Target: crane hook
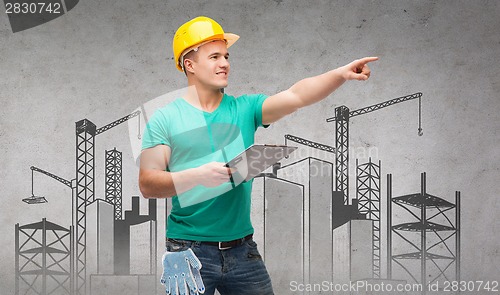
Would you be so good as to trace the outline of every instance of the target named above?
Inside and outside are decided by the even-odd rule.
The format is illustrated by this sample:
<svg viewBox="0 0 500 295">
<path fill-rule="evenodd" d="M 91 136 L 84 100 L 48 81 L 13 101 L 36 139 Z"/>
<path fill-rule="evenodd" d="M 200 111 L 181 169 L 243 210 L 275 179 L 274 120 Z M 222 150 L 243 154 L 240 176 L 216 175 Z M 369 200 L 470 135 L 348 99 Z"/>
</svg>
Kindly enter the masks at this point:
<svg viewBox="0 0 500 295">
<path fill-rule="evenodd" d="M 421 126 L 421 120 L 422 122 L 421 117 L 421 97 L 419 97 L 419 121 L 418 136 L 423 136 L 423 130 Z"/>
<path fill-rule="evenodd" d="M 141 127 L 140 120 L 141 122 L 140 118 L 140 114 L 139 112 L 138 121 L 138 133 L 137 137 L 140 141 L 141 137 L 141 129 L 140 125 Z"/>
</svg>

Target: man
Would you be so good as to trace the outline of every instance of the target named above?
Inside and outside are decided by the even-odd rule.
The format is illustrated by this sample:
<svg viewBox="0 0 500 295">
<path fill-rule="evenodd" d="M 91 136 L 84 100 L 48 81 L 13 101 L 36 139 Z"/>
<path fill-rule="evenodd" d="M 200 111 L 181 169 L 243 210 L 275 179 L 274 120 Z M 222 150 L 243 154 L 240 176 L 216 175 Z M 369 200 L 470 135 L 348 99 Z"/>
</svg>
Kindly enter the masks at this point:
<svg viewBox="0 0 500 295">
<path fill-rule="evenodd" d="M 172 198 L 172 211 L 168 218 L 167 231 L 167 250 L 163 258 L 164 270 L 162 280 L 169 294 L 214 294 L 216 288 L 220 294 L 259 295 L 274 294 L 269 276 L 252 236 L 253 230 L 250 220 L 250 198 L 252 182 L 245 182 L 232 187 L 229 183 L 232 171 L 223 165 L 229 160 L 254 142 L 254 134 L 259 125 L 264 127 L 303 107 L 324 99 L 347 80 L 366 80 L 371 75 L 367 63 L 378 59 L 374 57 L 364 58 L 318 76 L 301 80 L 288 89 L 272 96 L 260 95 L 244 95 L 237 98 L 224 94 L 221 90 L 227 86 L 230 69 L 228 48 L 238 40 L 238 35 L 225 33 L 218 23 L 208 17 L 198 17 L 182 25 L 176 32 L 173 42 L 174 58 L 177 69 L 185 73 L 188 83 L 188 89 L 184 95 L 156 112 L 148 122 L 143 138 L 139 179 L 140 190 L 145 198 Z"/>
</svg>

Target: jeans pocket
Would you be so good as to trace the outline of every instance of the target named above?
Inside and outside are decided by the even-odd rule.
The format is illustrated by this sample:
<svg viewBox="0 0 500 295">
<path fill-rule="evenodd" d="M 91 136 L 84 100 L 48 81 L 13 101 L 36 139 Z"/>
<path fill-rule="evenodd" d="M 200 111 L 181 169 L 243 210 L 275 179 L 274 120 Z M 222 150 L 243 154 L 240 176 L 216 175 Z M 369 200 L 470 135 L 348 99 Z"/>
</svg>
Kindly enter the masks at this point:
<svg viewBox="0 0 500 295">
<path fill-rule="evenodd" d="M 178 252 L 186 250 L 190 248 L 186 243 L 172 239 L 168 239 L 166 243 L 166 251 L 171 252 Z"/>
<path fill-rule="evenodd" d="M 246 244 L 249 248 L 257 248 L 257 243 L 252 239 L 250 239 L 245 242 Z"/>
<path fill-rule="evenodd" d="M 257 248 L 257 246 L 256 242 L 252 239 L 247 241 L 246 240 L 246 244 L 248 249 L 247 254 L 247 258 L 250 260 L 262 260 L 262 258 Z"/>
</svg>

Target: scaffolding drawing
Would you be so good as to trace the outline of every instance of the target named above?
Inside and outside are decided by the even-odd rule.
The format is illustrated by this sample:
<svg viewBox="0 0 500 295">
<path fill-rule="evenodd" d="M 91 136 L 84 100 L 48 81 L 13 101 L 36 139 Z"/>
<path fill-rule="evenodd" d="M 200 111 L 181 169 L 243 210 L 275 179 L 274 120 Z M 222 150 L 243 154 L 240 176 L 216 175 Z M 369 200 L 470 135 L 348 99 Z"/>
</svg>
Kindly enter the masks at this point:
<svg viewBox="0 0 500 295">
<path fill-rule="evenodd" d="M 65 228 L 50 222 L 43 218 L 41 222 L 34 223 L 20 226 L 19 224 L 15 224 L 15 294 L 72 294 L 73 284 L 73 280 L 72 271 L 74 262 L 72 253 L 73 245 L 73 239 L 72 237 L 73 227 Z"/>
<path fill-rule="evenodd" d="M 381 237 L 380 232 L 380 213 L 381 171 L 381 163 L 379 160 L 378 164 L 372 162 L 370 158 L 368 163 L 361 164 L 356 160 L 357 174 L 356 183 L 359 209 L 359 213 L 366 215 L 366 219 L 373 220 L 372 227 L 372 268 L 373 278 L 381 278 L 381 250 L 380 241 Z"/>
<path fill-rule="evenodd" d="M 455 204 L 426 192 L 426 173 L 421 173 L 421 192 L 392 198 L 392 174 L 387 175 L 388 229 L 388 278 L 395 277 L 393 266 L 398 266 L 409 279 L 424 286 L 421 294 L 425 294 L 429 284 L 439 281 L 460 281 L 460 192 L 455 192 Z M 393 224 L 392 219 L 393 205 L 396 205 L 410 215 L 410 222 Z M 403 245 L 397 253 L 393 253 L 393 237 L 401 241 Z M 451 214 L 454 214 L 455 222 L 452 221 Z"/>
</svg>

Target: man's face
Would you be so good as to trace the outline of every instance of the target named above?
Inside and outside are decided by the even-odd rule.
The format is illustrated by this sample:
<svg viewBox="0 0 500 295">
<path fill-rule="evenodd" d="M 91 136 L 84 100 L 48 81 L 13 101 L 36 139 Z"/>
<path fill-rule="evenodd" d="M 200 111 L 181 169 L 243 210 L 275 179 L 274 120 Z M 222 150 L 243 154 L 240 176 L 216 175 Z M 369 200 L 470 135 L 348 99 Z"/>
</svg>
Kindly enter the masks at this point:
<svg viewBox="0 0 500 295">
<path fill-rule="evenodd" d="M 194 73 L 198 81 L 211 88 L 218 89 L 226 87 L 228 84 L 228 77 L 230 69 L 230 65 L 228 59 L 229 55 L 225 41 L 214 41 L 203 45 L 199 48 L 195 58 L 192 61 Z"/>
</svg>

